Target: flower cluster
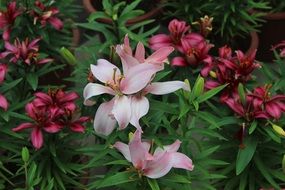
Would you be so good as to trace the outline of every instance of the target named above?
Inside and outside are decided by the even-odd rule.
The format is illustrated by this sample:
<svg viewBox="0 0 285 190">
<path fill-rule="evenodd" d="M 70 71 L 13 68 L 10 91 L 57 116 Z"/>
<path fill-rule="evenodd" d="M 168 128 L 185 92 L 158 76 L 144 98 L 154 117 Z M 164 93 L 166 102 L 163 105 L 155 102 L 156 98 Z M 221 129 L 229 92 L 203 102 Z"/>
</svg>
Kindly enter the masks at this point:
<svg viewBox="0 0 285 190">
<path fill-rule="evenodd" d="M 251 75 L 255 68 L 259 68 L 261 66 L 255 60 L 256 51 L 251 52 L 248 56 L 238 49 L 233 57 L 231 48 L 225 46 L 219 49 L 219 57 L 215 58 L 212 64 L 208 65 L 204 70 L 204 74 L 207 75 L 209 72 L 212 79 L 207 80 L 205 85 L 207 89 L 211 89 L 224 84 L 228 84 L 227 89 L 222 93 L 221 100 L 223 101 L 237 93 L 237 88 L 239 83 L 244 84 L 251 79 Z"/>
<path fill-rule="evenodd" d="M 74 101 L 79 98 L 78 94 L 73 92 L 67 93 L 60 89 L 55 91 L 50 90 L 47 94 L 40 92 L 35 93 L 35 99 L 31 102 L 27 104 L 25 108 L 28 115 L 34 122 L 29 122 L 23 123 L 12 130 L 16 132 L 24 129 L 31 128 L 33 129 L 31 133 L 31 140 L 33 145 L 36 149 L 40 149 L 43 144 L 43 131 L 50 133 L 56 133 L 60 131 L 65 127 L 66 127 L 73 131 L 82 133 L 85 129 L 82 124 L 88 121 L 90 117 L 80 117 L 78 113 L 77 107 Z"/>
<path fill-rule="evenodd" d="M 134 56 L 129 45 L 128 37 L 126 36 L 123 45 L 117 45 L 116 50 L 121 59 L 123 67 L 123 75 L 119 68 L 108 61 L 103 59 L 99 59 L 96 65 L 91 65 L 91 69 L 92 73 L 96 79 L 105 84 L 104 86 L 96 83 L 88 83 L 84 90 L 85 105 L 93 105 L 90 101 L 91 97 L 106 93 L 115 97 L 108 102 L 102 103 L 99 107 L 95 116 L 94 123 L 94 128 L 97 133 L 105 135 L 109 135 L 114 130 L 116 121 L 118 122 L 120 130 L 126 128 L 129 123 L 130 123 L 140 130 L 140 126 L 139 122 L 140 118 L 147 114 L 149 107 L 149 101 L 145 96 L 149 93 L 159 95 L 170 93 L 182 88 L 189 91 L 189 87 L 185 83 L 180 81 L 158 82 L 152 82 L 155 74 L 164 68 L 163 63 L 169 54 L 173 51 L 173 47 L 168 47 L 160 48 L 145 60 L 145 51 L 142 43 L 138 43 Z"/>
<path fill-rule="evenodd" d="M 212 60 L 208 53 L 213 46 L 213 45 L 208 43 L 202 34 L 191 32 L 190 27 L 186 22 L 175 19 L 169 23 L 168 30 L 169 28 L 170 35 L 163 34 L 159 34 L 154 36 L 149 39 L 150 48 L 156 50 L 162 47 L 171 46 L 175 48 L 181 55 L 176 57 L 170 62 L 174 66 L 189 66 L 196 67 L 200 64 L 203 63 L 207 65 L 211 64 Z M 207 32 L 205 30 L 209 31 L 211 27 L 211 19 L 202 19 L 199 23 L 201 27 L 201 31 Z"/>
<path fill-rule="evenodd" d="M 127 34 L 122 45 L 116 45 L 116 52 L 121 59 L 123 70 L 122 74 L 119 68 L 108 61 L 103 59 L 99 59 L 96 65 L 91 65 L 91 71 L 95 78 L 106 85 L 90 83 L 84 88 L 83 95 L 85 99 L 85 105 L 92 105 L 91 97 L 106 93 L 115 96 L 110 101 L 102 103 L 97 110 L 94 121 L 94 128 L 97 133 L 103 135 L 109 135 L 114 129 L 117 120 L 120 129 L 124 129 L 130 123 L 137 128 L 133 138 L 127 145 L 121 142 L 116 142 L 113 147 L 119 150 L 125 157 L 128 161 L 133 163 L 135 169 L 139 174 L 139 176 L 146 176 L 150 178 L 160 178 L 169 172 L 172 167 L 177 168 L 181 168 L 192 171 L 193 167 L 191 159 L 185 155 L 177 152 L 181 141 L 177 141 L 171 145 L 156 149 L 153 155 L 149 154 L 150 147 L 150 143 L 146 142 L 141 142 L 141 137 L 142 129 L 139 122 L 140 118 L 147 114 L 149 109 L 149 102 L 146 96 L 149 93 L 157 95 L 161 95 L 170 93 L 180 89 L 189 90 L 189 86 L 185 83 L 180 81 L 156 82 L 152 82 L 156 73 L 164 69 L 164 63 L 168 56 L 174 49 L 169 46 L 159 48 L 149 57 L 145 58 L 145 49 L 142 43 L 138 42 L 134 55 L 130 46 Z"/>
</svg>

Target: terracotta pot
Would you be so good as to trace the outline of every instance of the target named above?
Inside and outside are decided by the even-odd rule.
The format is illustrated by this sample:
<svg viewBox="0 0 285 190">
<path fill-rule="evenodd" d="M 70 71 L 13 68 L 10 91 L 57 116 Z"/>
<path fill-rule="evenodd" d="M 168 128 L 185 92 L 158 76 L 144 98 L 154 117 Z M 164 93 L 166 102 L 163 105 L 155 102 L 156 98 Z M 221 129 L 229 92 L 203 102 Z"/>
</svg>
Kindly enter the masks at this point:
<svg viewBox="0 0 285 190">
<path fill-rule="evenodd" d="M 277 13 L 270 13 L 266 14 L 263 18 L 267 20 L 285 20 L 285 12 L 279 12 Z"/>
<path fill-rule="evenodd" d="M 80 39 L 80 29 L 79 31 L 78 27 L 74 27 L 73 29 L 72 27 L 72 32 L 73 36 L 72 37 L 72 42 L 71 47 L 73 48 L 79 45 Z"/>
<path fill-rule="evenodd" d="M 161 10 L 162 8 L 159 6 L 157 6 L 157 7 L 148 12 L 147 12 L 144 14 L 135 18 L 129 19 L 126 24 L 129 25 L 131 25 L 142 21 L 153 17 L 158 14 Z M 91 2 L 92 0 L 83 0 L 83 5 L 88 12 L 91 13 L 95 12 L 97 11 L 95 7 L 93 6 Z M 111 24 L 113 23 L 112 19 L 100 18 L 101 19 L 97 19 L 101 22 L 108 23 L 106 24 Z M 94 1 L 96 0 L 93 0 Z"/>
<path fill-rule="evenodd" d="M 246 55 L 249 55 L 250 54 L 257 49 L 258 49 L 259 43 L 259 38 L 257 32 L 253 31 L 250 33 L 251 40 L 250 45 L 247 51 L 246 50 Z"/>
</svg>

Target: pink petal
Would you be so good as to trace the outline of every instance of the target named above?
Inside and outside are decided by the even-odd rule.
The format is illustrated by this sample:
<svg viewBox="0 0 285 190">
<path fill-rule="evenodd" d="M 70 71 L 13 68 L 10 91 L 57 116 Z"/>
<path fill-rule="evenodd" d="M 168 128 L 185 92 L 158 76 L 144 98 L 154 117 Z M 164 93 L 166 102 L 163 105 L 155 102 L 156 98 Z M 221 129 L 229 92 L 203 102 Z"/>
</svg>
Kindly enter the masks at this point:
<svg viewBox="0 0 285 190">
<path fill-rule="evenodd" d="M 4 109 L 6 111 L 7 111 L 9 104 L 5 96 L 4 96 L 0 94 L 0 107 Z"/>
<path fill-rule="evenodd" d="M 52 62 L 54 60 L 50 58 L 44 58 L 46 59 L 42 59 L 35 64 L 37 64 L 42 65 L 40 64 L 45 64 L 49 62 Z"/>
<path fill-rule="evenodd" d="M 132 52 L 129 42 L 128 34 L 126 34 L 124 40 L 124 48 L 125 52 L 129 55 L 132 55 Z"/>
<path fill-rule="evenodd" d="M 161 67 L 151 64 L 140 64 L 136 66 L 129 69 L 129 70 L 126 74 L 124 79 L 121 81 L 121 85 L 120 87 L 121 91 L 125 94 L 132 94 L 137 92 L 143 89 L 150 81 L 153 75 L 161 69 Z"/>
<path fill-rule="evenodd" d="M 50 123 L 46 125 L 43 127 L 43 131 L 44 130 L 49 133 L 55 133 L 59 132 L 62 128 L 63 126 L 60 125 L 56 123 Z"/>
<path fill-rule="evenodd" d="M 129 146 L 126 144 L 118 141 L 112 146 L 121 152 L 126 159 L 130 162 L 131 162 L 131 158 Z"/>
<path fill-rule="evenodd" d="M 164 152 L 177 152 L 181 144 L 181 141 L 177 140 L 175 142 L 170 145 L 165 146 L 164 145 L 162 149 L 161 147 L 156 148 L 155 153 L 154 151 L 154 156 L 157 156 Z"/>
<path fill-rule="evenodd" d="M 84 104 L 88 106 L 88 105 L 92 105 L 92 103 L 89 99 L 94 96 L 100 95 L 105 93 L 113 95 L 115 95 L 115 92 L 109 87 L 104 86 L 99 84 L 93 83 L 88 83 L 85 87 L 83 91 L 84 103 Z"/>
<path fill-rule="evenodd" d="M 177 168 L 185 169 L 191 171 L 192 171 L 194 167 L 192 163 L 192 160 L 184 154 L 177 152 L 175 152 L 171 154 L 171 157 L 172 167 Z"/>
<path fill-rule="evenodd" d="M 207 80 L 205 84 L 205 88 L 208 89 L 210 89 L 220 86 L 221 84 L 215 81 L 211 80 Z"/>
<path fill-rule="evenodd" d="M 31 140 L 33 145 L 36 149 L 40 149 L 42 147 L 43 143 L 43 136 L 42 131 L 38 128 L 34 128 L 32 132 L 31 133 Z"/>
<path fill-rule="evenodd" d="M 242 105 L 238 103 L 233 99 L 229 98 L 228 98 L 223 102 L 225 103 L 235 112 L 241 116 L 244 116 L 245 112 L 244 114 L 244 109 Z"/>
<path fill-rule="evenodd" d="M 125 53 L 120 54 L 118 55 L 120 56 L 123 68 L 123 72 L 126 73 L 130 70 L 129 69 L 140 64 L 138 60 L 132 56 Z"/>
<path fill-rule="evenodd" d="M 183 89 L 188 91 L 190 90 L 189 86 L 185 83 L 181 81 L 170 81 L 166 82 L 156 82 L 152 83 L 145 88 L 145 90 L 148 94 L 149 93 L 157 95 L 161 95 L 171 93 L 176 91 L 182 88 Z"/>
<path fill-rule="evenodd" d="M 111 111 L 113 107 L 114 103 L 114 100 L 110 100 L 112 101 L 106 102 L 101 104 L 97 110 L 94 120 L 94 129 L 96 133 L 107 136 L 110 134 L 111 134 L 115 127 L 116 121 L 111 115 Z"/>
<path fill-rule="evenodd" d="M 82 125 L 78 123 L 74 123 L 70 125 L 70 129 L 74 132 L 83 133 L 85 132 L 85 127 Z"/>
<path fill-rule="evenodd" d="M 167 46 L 171 46 L 172 41 L 170 37 L 168 35 L 164 34 L 160 34 L 156 35 L 150 38 L 149 41 L 150 48 L 154 50 L 158 50 L 160 48 Z"/>
<path fill-rule="evenodd" d="M 52 103 L 52 98 L 47 94 L 42 92 L 38 92 L 33 95 L 36 97 L 41 99 L 39 100 L 41 100 L 45 103 L 47 104 Z"/>
<path fill-rule="evenodd" d="M 152 157 L 148 152 L 148 150 L 146 146 L 141 142 L 141 133 L 143 133 L 139 130 L 136 130 L 136 131 L 133 136 L 133 138 L 130 142 L 129 144 L 129 148 L 131 160 L 134 166 L 138 169 L 143 169 L 145 166 L 147 162 L 147 161 L 152 159 Z"/>
<path fill-rule="evenodd" d="M 50 17 L 48 20 L 51 25 L 57 30 L 61 30 L 63 27 L 63 22 L 59 19 L 55 17 Z"/>
<path fill-rule="evenodd" d="M 91 65 L 91 70 L 95 78 L 96 78 L 100 81 L 104 83 L 111 82 L 113 81 L 114 70 L 116 70 L 116 79 L 120 77 L 121 74 L 119 68 L 108 61 L 104 59 L 100 59 L 97 61 L 97 65 Z"/>
<path fill-rule="evenodd" d="M 140 118 L 147 114 L 149 109 L 149 102 L 147 98 L 145 97 L 137 97 L 133 96 L 131 99 L 131 109 L 132 111 L 130 123 L 136 127 L 139 128 L 140 126 L 139 122 Z"/>
<path fill-rule="evenodd" d="M 281 109 L 278 105 L 278 104 L 271 102 L 269 102 L 265 104 L 265 109 L 269 115 L 271 115 L 273 118 L 278 119 L 281 117 Z"/>
<path fill-rule="evenodd" d="M 5 48 L 10 51 L 14 53 L 17 53 L 18 51 L 18 49 L 13 45 L 9 42 L 5 41 Z"/>
<path fill-rule="evenodd" d="M 174 66 L 182 66 L 180 67 L 188 66 L 188 65 L 186 61 L 183 57 L 174 57 L 171 62 L 171 65 Z"/>
<path fill-rule="evenodd" d="M 172 166 L 172 155 L 173 153 L 168 152 L 164 152 L 162 156 L 154 158 L 154 159 L 148 162 L 143 171 L 145 173 L 142 175 L 148 176 L 146 177 L 152 178 L 154 179 L 159 178 L 165 175 L 171 170 Z"/>
<path fill-rule="evenodd" d="M 132 113 L 131 106 L 131 101 L 127 96 L 123 96 L 119 97 L 118 96 L 114 98 L 114 105 L 112 111 L 111 111 L 117 121 L 119 125 L 119 129 L 123 129 L 126 128 L 130 121 L 131 117 L 131 111 Z"/>
<path fill-rule="evenodd" d="M 137 45 L 135 54 L 135 58 L 141 63 L 143 63 L 145 60 L 145 50 L 144 46 L 140 41 Z"/>
<path fill-rule="evenodd" d="M 15 133 L 16 132 L 20 131 L 24 129 L 33 128 L 34 126 L 34 124 L 30 123 L 23 123 L 18 126 L 12 129 Z"/>
<path fill-rule="evenodd" d="M 145 60 L 145 63 L 158 64 L 165 62 L 170 53 L 172 53 L 174 50 L 174 48 L 170 46 L 166 47 L 163 47 L 159 49 L 156 51 Z"/>
</svg>

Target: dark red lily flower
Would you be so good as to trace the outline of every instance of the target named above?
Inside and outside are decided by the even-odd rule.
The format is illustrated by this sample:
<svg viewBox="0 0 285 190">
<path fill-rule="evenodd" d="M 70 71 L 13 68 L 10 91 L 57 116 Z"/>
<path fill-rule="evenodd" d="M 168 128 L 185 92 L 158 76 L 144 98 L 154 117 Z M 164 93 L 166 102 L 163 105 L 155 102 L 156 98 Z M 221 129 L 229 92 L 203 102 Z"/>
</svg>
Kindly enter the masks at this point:
<svg viewBox="0 0 285 190">
<path fill-rule="evenodd" d="M 280 48 L 280 55 L 281 57 L 285 57 L 285 40 L 276 45 L 272 47 L 272 50 L 274 50 L 278 48 L 279 50 Z"/>
<path fill-rule="evenodd" d="M 4 58 L 11 55 L 10 62 L 16 63 L 19 59 L 28 65 L 35 64 L 44 64 L 52 61 L 52 59 L 48 58 L 43 59 L 39 59 L 39 47 L 38 43 L 40 40 L 40 38 L 37 38 L 30 42 L 29 41 L 27 38 L 25 41 L 20 42 L 19 39 L 16 39 L 13 45 L 10 42 L 6 41 L 5 44 L 6 51 L 5 51 L 0 54 L 0 58 Z"/>
<path fill-rule="evenodd" d="M 6 11 L 0 11 L 0 29 L 4 30 L 3 31 L 3 39 L 8 42 L 10 35 L 12 25 L 13 27 L 14 21 L 17 19 L 15 18 L 21 14 L 21 12 L 20 10 L 16 8 L 16 3 L 15 1 L 8 4 L 7 9 Z"/>
<path fill-rule="evenodd" d="M 200 32 L 199 32 L 202 36 L 207 37 L 207 36 L 212 30 L 212 25 L 213 17 L 210 17 L 206 15 L 205 16 L 200 18 L 199 20 L 192 23 L 192 24 L 196 25 L 195 24 L 200 26 Z"/>
<path fill-rule="evenodd" d="M 65 115 L 66 116 L 64 122 L 63 120 L 63 125 L 67 126 L 68 128 L 74 132 L 82 133 L 85 132 L 85 126 L 84 128 L 83 123 L 88 122 L 90 119 L 90 117 L 83 116 L 82 118 L 80 115 L 80 113 L 75 110 L 76 111 L 72 111 L 66 110 Z"/>
<path fill-rule="evenodd" d="M 56 133 L 60 131 L 63 127 L 59 122 L 53 121 L 54 118 L 52 118 L 50 113 L 48 109 L 44 107 L 38 108 L 40 107 L 35 106 L 33 102 L 32 103 L 28 103 L 26 106 L 26 111 L 28 115 L 35 122 L 29 122 L 23 123 L 18 126 L 17 127 L 12 129 L 15 133 L 24 129 L 31 128 L 33 129 L 31 133 L 31 140 L 33 145 L 36 149 L 40 149 L 42 147 L 43 143 L 43 135 L 42 130 L 43 130 L 49 133 Z"/>
<path fill-rule="evenodd" d="M 60 115 L 61 114 L 65 113 L 65 110 L 67 110 L 71 112 L 75 111 L 76 107 L 75 103 L 74 101 L 79 98 L 79 95 L 77 93 L 73 92 L 67 93 L 60 89 L 56 90 L 49 90 L 48 94 L 40 92 L 35 93 L 36 98 L 34 101 L 35 105 L 39 107 L 47 107 L 50 109 L 52 116 Z"/>
<path fill-rule="evenodd" d="M 243 104 L 241 101 L 238 95 L 236 94 L 235 93 L 234 97 L 229 97 L 224 100 L 224 103 L 230 108 L 238 115 L 241 117 L 242 117 L 247 121 L 249 122 L 254 120 L 255 119 L 268 119 L 271 117 L 266 112 L 262 110 L 262 107 L 258 107 L 254 106 L 254 99 L 252 96 L 248 95 L 246 95 L 246 100 Z"/>
<path fill-rule="evenodd" d="M 7 65 L 2 63 L 0 63 L 0 84 L 2 84 L 6 75 L 7 71 Z M 1 93 L 0 95 L 0 107 L 4 109 L 6 111 L 8 108 L 9 104 L 6 98 Z"/>
<path fill-rule="evenodd" d="M 249 95 L 254 99 L 254 108 L 263 107 L 267 114 L 274 118 L 275 119 L 280 119 L 282 112 L 284 112 L 285 110 L 285 103 L 282 101 L 285 101 L 285 95 L 277 95 L 271 96 L 270 92 L 269 91 L 271 87 L 271 85 L 264 85 L 266 86 L 256 88 L 252 94 Z"/>
<path fill-rule="evenodd" d="M 38 20 L 40 22 L 42 26 L 46 26 L 47 23 L 50 23 L 55 29 L 60 30 L 63 28 L 63 23 L 60 19 L 55 16 L 56 15 L 60 12 L 59 11 L 57 8 L 53 7 L 46 7 L 41 1 L 37 0 L 36 2 L 35 0 L 35 5 L 40 11 L 33 10 L 31 13 L 34 18 L 34 22 L 35 24 Z"/>
<path fill-rule="evenodd" d="M 251 79 L 251 74 L 255 68 L 259 68 L 260 66 L 255 60 L 256 50 L 251 54 L 247 56 L 240 51 L 236 51 L 236 56 L 231 56 L 231 49 L 226 46 L 219 49 L 219 58 L 214 59 L 214 63 L 209 66 L 212 68 L 207 68 L 208 70 L 212 70 L 214 74 L 210 75 L 215 79 L 208 80 L 205 85 L 207 89 L 211 89 L 224 84 L 228 84 L 228 85 L 222 94 L 221 99 L 223 101 L 228 98 L 232 97 L 233 93 L 237 93 L 237 87 L 239 83 L 244 84 Z"/>
<path fill-rule="evenodd" d="M 171 64 L 175 66 L 186 66 L 191 65 L 189 66 L 197 67 L 200 62 L 203 62 L 208 64 L 212 64 L 212 60 L 211 56 L 208 55 L 209 50 L 213 47 L 213 45 L 208 43 L 207 42 L 204 38 L 204 37 L 199 34 L 195 33 L 190 33 L 185 36 L 181 41 L 182 45 L 182 52 L 184 55 L 184 57 L 176 57 L 172 60 Z"/>
<path fill-rule="evenodd" d="M 187 22 L 184 21 L 180 21 L 176 19 L 174 19 L 169 23 L 168 28 L 170 33 L 169 35 L 163 34 L 159 34 L 154 36 L 149 39 L 149 44 L 151 49 L 156 50 L 160 49 L 160 48 L 168 46 L 172 46 L 179 50 L 179 51 L 183 51 L 182 48 L 181 40 L 187 33 L 190 30 L 190 26 L 185 23 Z"/>
</svg>

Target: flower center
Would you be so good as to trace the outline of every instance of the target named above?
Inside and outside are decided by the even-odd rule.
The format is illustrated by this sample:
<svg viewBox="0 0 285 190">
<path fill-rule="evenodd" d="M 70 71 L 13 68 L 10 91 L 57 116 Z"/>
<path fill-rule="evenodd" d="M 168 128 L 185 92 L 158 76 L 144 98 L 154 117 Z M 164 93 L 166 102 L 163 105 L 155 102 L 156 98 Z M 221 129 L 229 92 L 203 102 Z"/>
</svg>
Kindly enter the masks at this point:
<svg viewBox="0 0 285 190">
<path fill-rule="evenodd" d="M 109 87 L 115 91 L 117 95 L 121 96 L 122 95 L 124 94 L 120 91 L 120 84 L 122 80 L 125 77 L 122 75 L 118 76 L 116 75 L 117 69 L 118 68 L 114 68 L 113 70 L 113 74 L 112 79 L 111 81 L 107 81 L 105 85 Z"/>
</svg>

